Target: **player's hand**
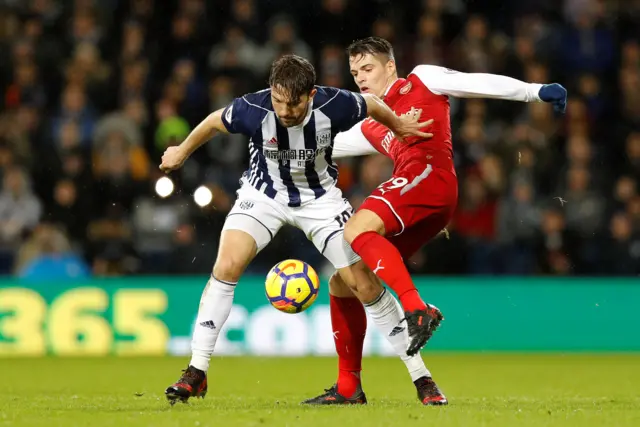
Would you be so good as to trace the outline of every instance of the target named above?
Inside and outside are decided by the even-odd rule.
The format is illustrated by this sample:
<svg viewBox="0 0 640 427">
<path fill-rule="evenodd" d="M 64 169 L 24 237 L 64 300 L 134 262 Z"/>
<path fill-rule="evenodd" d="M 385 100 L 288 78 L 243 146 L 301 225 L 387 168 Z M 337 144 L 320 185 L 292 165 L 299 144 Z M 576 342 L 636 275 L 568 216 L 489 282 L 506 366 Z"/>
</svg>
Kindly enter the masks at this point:
<svg viewBox="0 0 640 427">
<path fill-rule="evenodd" d="M 429 139 L 433 137 L 432 133 L 423 132 L 421 129 L 431 125 L 433 123 L 433 119 L 422 122 L 419 122 L 422 111 L 423 110 L 412 107 L 411 110 L 399 116 L 399 126 L 394 131 L 396 138 L 401 141 L 408 137 L 417 136 L 423 139 Z"/>
<path fill-rule="evenodd" d="M 555 111 L 559 113 L 565 113 L 566 109 L 567 99 L 567 91 L 562 85 L 555 83 L 551 84 L 546 84 L 541 87 L 539 91 L 539 96 L 542 101 L 552 104 Z"/>
<path fill-rule="evenodd" d="M 169 146 L 165 151 L 162 157 L 162 162 L 160 168 L 163 172 L 167 173 L 177 169 L 181 168 L 185 161 L 186 161 L 187 157 L 180 148 L 179 146 Z"/>
</svg>

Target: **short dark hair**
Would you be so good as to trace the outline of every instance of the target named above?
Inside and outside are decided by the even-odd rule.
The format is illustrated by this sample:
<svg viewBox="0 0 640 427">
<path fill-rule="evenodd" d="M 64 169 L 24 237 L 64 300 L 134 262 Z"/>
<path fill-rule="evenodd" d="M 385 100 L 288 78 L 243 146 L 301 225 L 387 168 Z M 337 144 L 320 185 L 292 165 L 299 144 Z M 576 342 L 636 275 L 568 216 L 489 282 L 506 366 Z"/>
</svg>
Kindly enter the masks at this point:
<svg viewBox="0 0 640 427">
<path fill-rule="evenodd" d="M 387 60 L 394 60 L 394 51 L 390 42 L 380 37 L 369 37 L 357 40 L 350 44 L 347 49 L 347 53 L 349 57 L 369 54 L 374 55 L 385 55 Z"/>
<path fill-rule="evenodd" d="M 272 87 L 278 86 L 287 91 L 292 100 L 298 100 L 301 96 L 309 94 L 314 88 L 316 80 L 316 73 L 312 64 L 306 59 L 296 55 L 284 55 L 272 63 L 268 84 Z"/>
</svg>

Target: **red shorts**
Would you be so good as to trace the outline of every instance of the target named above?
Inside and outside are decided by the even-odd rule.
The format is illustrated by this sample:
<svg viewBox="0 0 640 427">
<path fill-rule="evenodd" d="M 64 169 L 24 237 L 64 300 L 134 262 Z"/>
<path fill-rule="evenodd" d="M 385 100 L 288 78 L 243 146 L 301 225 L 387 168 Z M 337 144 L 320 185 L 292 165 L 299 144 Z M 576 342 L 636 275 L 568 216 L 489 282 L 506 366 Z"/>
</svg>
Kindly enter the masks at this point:
<svg viewBox="0 0 640 427">
<path fill-rule="evenodd" d="M 452 218 L 457 205 L 458 191 L 457 177 L 452 171 L 427 164 L 414 164 L 405 170 L 396 172 L 391 179 L 378 186 L 362 204 L 358 210 L 366 209 L 375 212 L 384 222 L 386 236 L 401 253 L 404 258 L 408 258 L 445 228 Z"/>
</svg>

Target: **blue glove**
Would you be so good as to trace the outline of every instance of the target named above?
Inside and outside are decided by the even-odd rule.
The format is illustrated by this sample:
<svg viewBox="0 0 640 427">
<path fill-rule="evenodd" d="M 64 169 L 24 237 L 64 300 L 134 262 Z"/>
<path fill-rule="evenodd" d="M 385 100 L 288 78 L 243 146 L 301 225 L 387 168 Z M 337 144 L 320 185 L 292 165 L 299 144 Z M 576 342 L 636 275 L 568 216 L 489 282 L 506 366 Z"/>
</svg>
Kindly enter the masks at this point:
<svg viewBox="0 0 640 427">
<path fill-rule="evenodd" d="M 550 84 L 546 84 L 541 87 L 539 91 L 539 96 L 541 100 L 545 102 L 552 103 L 553 107 L 555 111 L 561 113 L 565 113 L 566 109 L 567 99 L 567 91 L 562 85 L 555 83 Z"/>
</svg>

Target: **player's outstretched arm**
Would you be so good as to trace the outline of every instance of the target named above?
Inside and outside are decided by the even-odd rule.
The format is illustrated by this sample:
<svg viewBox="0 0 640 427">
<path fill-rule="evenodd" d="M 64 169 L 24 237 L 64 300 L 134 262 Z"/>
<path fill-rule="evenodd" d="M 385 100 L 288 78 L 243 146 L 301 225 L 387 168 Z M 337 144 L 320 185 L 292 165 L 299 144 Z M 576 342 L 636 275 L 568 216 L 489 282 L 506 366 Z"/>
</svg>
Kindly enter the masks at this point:
<svg viewBox="0 0 640 427">
<path fill-rule="evenodd" d="M 368 115 L 375 120 L 389 128 L 395 135 L 398 139 L 402 139 L 412 136 L 416 136 L 427 139 L 434 135 L 420 130 L 429 125 L 434 121 L 430 120 L 423 122 L 419 122 L 421 111 L 412 109 L 412 114 L 406 114 L 401 117 L 397 116 L 381 99 L 374 95 L 368 94 L 362 94 L 366 103 Z"/>
<path fill-rule="evenodd" d="M 160 169 L 165 172 L 169 172 L 180 168 L 184 163 L 197 149 L 208 141 L 218 132 L 229 133 L 222 120 L 223 108 L 212 113 L 196 126 L 183 142 L 178 146 L 172 146 L 167 148 L 163 154 Z"/>
<path fill-rule="evenodd" d="M 429 65 L 420 65 L 415 68 L 412 73 L 419 77 L 426 87 L 434 93 L 464 98 L 489 98 L 528 102 L 546 102 L 551 103 L 556 111 L 564 113 L 566 109 L 567 93 L 566 89 L 559 84 L 538 84 L 525 82 L 506 76 L 482 73 L 467 73 L 459 72 L 442 67 Z"/>
<path fill-rule="evenodd" d="M 348 130 L 335 135 L 332 156 L 334 158 L 354 157 L 379 153 L 379 151 L 371 144 L 362 131 L 363 122 L 360 122 Z"/>
</svg>

